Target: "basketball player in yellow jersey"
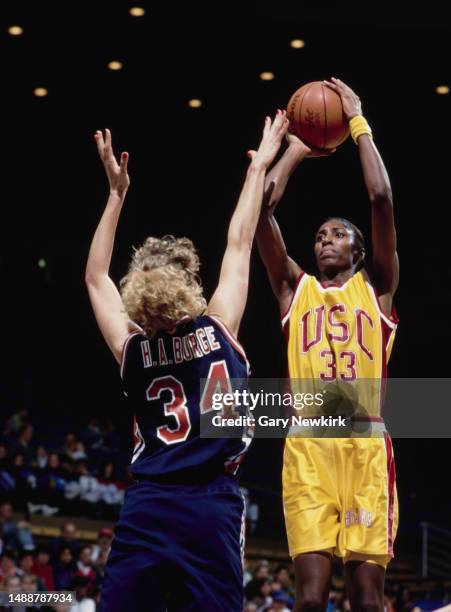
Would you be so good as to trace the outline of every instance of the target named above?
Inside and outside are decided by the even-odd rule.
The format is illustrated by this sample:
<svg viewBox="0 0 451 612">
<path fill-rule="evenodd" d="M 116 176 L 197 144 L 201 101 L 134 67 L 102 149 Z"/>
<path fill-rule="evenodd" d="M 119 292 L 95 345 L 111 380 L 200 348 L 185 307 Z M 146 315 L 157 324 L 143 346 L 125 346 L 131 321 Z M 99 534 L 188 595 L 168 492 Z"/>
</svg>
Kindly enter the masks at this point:
<svg viewBox="0 0 451 612">
<path fill-rule="evenodd" d="M 287 253 L 274 213 L 291 174 L 300 162 L 314 153 L 292 134 L 288 136 L 289 145 L 283 156 L 266 177 L 267 206 L 261 214 L 257 235 L 259 252 L 267 269 L 273 290 L 279 301 L 284 331 L 287 338 L 289 374 L 291 379 L 308 379 L 348 381 L 360 379 L 380 379 L 384 377 L 397 323 L 392 301 L 398 284 L 398 262 L 391 190 L 388 176 L 379 153 L 373 141 L 370 127 L 364 118 L 358 96 L 340 80 L 334 78 L 325 84 L 341 96 L 344 112 L 350 123 L 351 134 L 357 146 L 371 207 L 373 256 L 371 262 L 365 263 L 365 244 L 361 231 L 342 217 L 331 218 L 322 224 L 315 237 L 314 248 L 319 278 L 308 275 Z M 379 436 L 366 438 L 316 438 L 288 437 L 285 444 L 283 475 L 283 496 L 288 540 L 296 576 L 296 611 L 326 610 L 330 586 L 333 554 L 343 558 L 347 591 L 353 611 L 382 611 L 385 568 L 392 555 L 397 522 L 397 508 L 392 447 L 376 405 L 365 410 Z"/>
</svg>

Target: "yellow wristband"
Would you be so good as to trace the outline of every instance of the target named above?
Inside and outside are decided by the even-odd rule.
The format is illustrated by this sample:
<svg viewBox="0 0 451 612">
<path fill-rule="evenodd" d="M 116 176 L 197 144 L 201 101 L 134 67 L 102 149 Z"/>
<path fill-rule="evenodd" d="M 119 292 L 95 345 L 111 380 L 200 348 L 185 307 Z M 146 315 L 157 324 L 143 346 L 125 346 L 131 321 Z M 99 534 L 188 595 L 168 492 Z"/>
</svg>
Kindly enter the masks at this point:
<svg viewBox="0 0 451 612">
<path fill-rule="evenodd" d="M 356 144 L 359 137 L 364 134 L 369 135 L 372 139 L 372 131 L 366 119 L 362 115 L 357 115 L 351 119 L 349 123 L 351 134 L 351 136 Z"/>
</svg>

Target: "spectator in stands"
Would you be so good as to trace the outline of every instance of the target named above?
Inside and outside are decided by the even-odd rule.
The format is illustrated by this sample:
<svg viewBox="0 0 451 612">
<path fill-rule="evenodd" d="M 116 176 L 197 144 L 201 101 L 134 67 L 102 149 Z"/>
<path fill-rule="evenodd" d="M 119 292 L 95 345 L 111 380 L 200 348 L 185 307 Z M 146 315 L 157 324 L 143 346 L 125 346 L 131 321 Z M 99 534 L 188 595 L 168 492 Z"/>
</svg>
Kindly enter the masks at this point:
<svg viewBox="0 0 451 612">
<path fill-rule="evenodd" d="M 33 574 L 42 580 L 45 588 L 50 591 L 54 591 L 55 587 L 53 569 L 50 563 L 50 557 L 48 549 L 46 546 L 40 545 L 36 552 L 36 556 L 33 567 Z"/>
<path fill-rule="evenodd" d="M 12 459 L 12 465 L 9 471 L 15 482 L 13 498 L 15 508 L 20 511 L 25 510 L 26 502 L 29 496 L 29 492 L 33 483 L 33 476 L 30 468 L 26 464 L 25 456 L 21 453 L 16 453 Z"/>
<path fill-rule="evenodd" d="M 80 438 L 85 444 L 87 448 L 99 448 L 103 442 L 99 425 L 99 422 L 97 418 L 92 418 L 84 429 L 80 433 Z"/>
<path fill-rule="evenodd" d="M 33 461 L 35 455 L 32 443 L 34 430 L 32 424 L 25 424 L 19 431 L 19 435 L 17 440 L 13 441 L 9 449 L 9 456 L 14 459 L 19 454 L 24 457 L 24 463 L 28 465 Z"/>
<path fill-rule="evenodd" d="M 251 602 L 256 603 L 259 608 L 272 604 L 272 600 L 270 596 L 271 586 L 269 578 L 253 578 L 247 585 L 245 588 L 245 594 L 246 600 Z"/>
<path fill-rule="evenodd" d="M 29 421 L 28 409 L 22 408 L 10 416 L 6 424 L 4 432 L 5 436 L 17 436 L 19 432 Z"/>
<path fill-rule="evenodd" d="M 274 589 L 271 593 L 272 603 L 272 607 L 275 612 L 288 612 L 292 609 L 293 601 L 287 594 L 284 590 L 274 591 Z"/>
<path fill-rule="evenodd" d="M 101 552 L 99 557 L 96 562 L 93 566 L 94 571 L 96 572 L 97 579 L 97 584 L 102 584 L 105 575 L 106 565 L 109 553 L 109 551 L 105 550 Z"/>
<path fill-rule="evenodd" d="M 19 593 L 21 584 L 20 579 L 18 576 L 7 576 L 4 580 L 2 585 L 3 589 L 6 593 L 11 594 Z"/>
<path fill-rule="evenodd" d="M 336 608 L 342 612 L 351 612 L 351 609 L 350 602 L 347 596 L 343 595 L 337 600 Z"/>
<path fill-rule="evenodd" d="M 33 461 L 33 466 L 39 469 L 43 469 L 47 467 L 48 461 L 48 453 L 46 449 L 43 445 L 39 445 L 36 450 L 36 458 L 34 462 Z"/>
<path fill-rule="evenodd" d="M 70 453 L 73 448 L 73 446 L 76 442 L 76 437 L 74 433 L 70 432 L 65 435 L 62 449 L 62 453 L 69 456 Z"/>
<path fill-rule="evenodd" d="M 113 462 L 107 462 L 104 466 L 99 476 L 99 480 L 100 480 L 105 483 L 115 482 L 116 478 L 115 477 L 115 467 Z"/>
<path fill-rule="evenodd" d="M 18 573 L 22 579 L 25 575 L 33 575 L 34 557 L 31 552 L 25 551 L 20 555 L 19 560 L 19 564 Z"/>
<path fill-rule="evenodd" d="M 413 602 L 411 601 L 410 592 L 407 587 L 402 589 L 402 590 L 398 596 L 396 604 L 396 608 L 397 612 L 409 612 L 413 606 Z"/>
<path fill-rule="evenodd" d="M 294 598 L 294 592 L 292 580 L 290 576 L 289 569 L 287 565 L 281 564 L 276 567 L 274 574 L 274 581 L 280 584 L 280 590 L 286 593 L 289 599 Z"/>
<path fill-rule="evenodd" d="M 243 612 L 257 612 L 258 606 L 253 602 L 247 602 L 245 606 Z"/>
<path fill-rule="evenodd" d="M 75 576 L 72 582 L 71 586 L 71 590 L 75 590 L 76 601 L 75 605 L 71 605 L 70 612 L 95 612 L 96 606 L 94 599 L 88 597 L 88 593 L 89 581 L 86 577 L 80 576 Z"/>
<path fill-rule="evenodd" d="M 71 548 L 69 546 L 65 546 L 60 551 L 58 560 L 54 566 L 54 575 L 55 585 L 57 590 L 64 590 L 69 588 L 76 571 L 76 566 Z"/>
<path fill-rule="evenodd" d="M 334 612 L 340 609 L 338 606 L 337 602 L 339 601 L 339 594 L 336 590 L 331 590 L 329 593 L 329 597 L 328 601 L 327 610 L 326 612 Z"/>
<path fill-rule="evenodd" d="M 63 471 L 60 465 L 59 453 L 53 452 L 48 455 L 48 466 L 42 470 L 38 482 L 39 492 L 43 506 L 43 513 L 48 516 L 59 512 L 64 503 L 66 482 Z"/>
<path fill-rule="evenodd" d="M 269 563 L 265 560 L 261 560 L 255 567 L 253 573 L 253 575 L 255 579 L 259 579 L 268 578 L 269 576 Z"/>
<path fill-rule="evenodd" d="M 60 536 L 52 539 L 50 546 L 51 556 L 54 563 L 57 563 L 59 559 L 61 550 L 66 547 L 70 548 L 74 560 L 78 557 L 79 544 L 76 538 L 76 527 L 74 523 L 70 521 L 67 521 L 62 524 L 61 529 Z"/>
<path fill-rule="evenodd" d="M 44 590 L 41 585 L 39 580 L 36 576 L 32 575 L 26 575 L 21 580 L 21 588 L 23 592 L 30 593 L 42 591 Z"/>
<path fill-rule="evenodd" d="M 108 418 L 102 431 L 103 447 L 106 450 L 115 451 L 119 450 L 120 446 L 120 437 L 117 432 L 111 419 Z"/>
<path fill-rule="evenodd" d="M 77 440 L 75 435 L 72 432 L 66 435 L 63 449 L 66 456 L 75 461 L 88 458 L 87 456 L 83 442 Z"/>
<path fill-rule="evenodd" d="M 97 575 L 93 568 L 93 565 L 91 559 L 92 551 L 92 547 L 89 545 L 85 545 L 79 550 L 78 560 L 76 564 L 76 569 L 75 576 L 80 576 L 84 577 L 88 579 L 88 591 L 92 589 L 97 579 Z"/>
<path fill-rule="evenodd" d="M 92 548 L 91 559 L 93 563 L 96 563 L 103 552 L 109 553 L 110 548 L 113 537 L 113 531 L 109 528 L 105 527 L 100 529 L 98 533 L 98 539 L 96 544 Z"/>
<path fill-rule="evenodd" d="M 3 502 L 0 506 L 0 521 L 3 525 L 3 540 L 5 548 L 15 550 L 15 549 L 32 551 L 35 547 L 30 525 L 26 520 L 21 520 L 16 523 L 13 517 L 13 505 L 9 502 Z"/>
<path fill-rule="evenodd" d="M 6 578 L 10 578 L 19 577 L 18 569 L 15 563 L 15 559 L 13 555 L 8 552 L 4 552 L 0 559 L 0 584 L 2 584 Z"/>
<path fill-rule="evenodd" d="M 13 517 L 13 507 L 11 503 L 6 501 L 0 504 L 0 520 L 2 521 L 3 529 L 3 536 L 2 536 L 5 547 L 14 547 L 17 531 L 16 522 Z"/>
<path fill-rule="evenodd" d="M 392 599 L 386 595 L 384 597 L 384 612 L 395 612 L 394 603 Z"/>
</svg>

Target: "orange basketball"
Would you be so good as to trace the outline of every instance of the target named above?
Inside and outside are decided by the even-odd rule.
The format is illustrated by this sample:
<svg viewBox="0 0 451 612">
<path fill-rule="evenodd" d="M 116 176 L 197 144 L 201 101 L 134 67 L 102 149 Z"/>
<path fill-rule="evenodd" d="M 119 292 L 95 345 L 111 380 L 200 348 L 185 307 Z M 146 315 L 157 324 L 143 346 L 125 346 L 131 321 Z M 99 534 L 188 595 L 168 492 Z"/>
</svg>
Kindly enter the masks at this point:
<svg viewBox="0 0 451 612">
<path fill-rule="evenodd" d="M 290 126 L 289 130 L 309 146 L 318 149 L 330 150 L 344 142 L 349 135 L 349 128 L 348 121 L 344 114 L 341 99 L 339 95 L 319 81 L 315 81 L 306 84 L 299 88 L 290 98 L 287 108 L 287 116 L 290 121 Z"/>
</svg>

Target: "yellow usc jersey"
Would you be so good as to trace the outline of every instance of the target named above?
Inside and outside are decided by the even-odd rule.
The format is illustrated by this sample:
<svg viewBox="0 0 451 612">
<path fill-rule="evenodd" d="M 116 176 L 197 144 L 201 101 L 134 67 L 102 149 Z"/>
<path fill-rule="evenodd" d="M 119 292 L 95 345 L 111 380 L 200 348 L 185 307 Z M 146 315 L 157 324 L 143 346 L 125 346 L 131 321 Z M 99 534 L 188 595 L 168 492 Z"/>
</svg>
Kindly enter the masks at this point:
<svg viewBox="0 0 451 612">
<path fill-rule="evenodd" d="M 293 558 L 302 553 L 323 550 L 343 558 L 344 562 L 355 560 L 369 561 L 385 566 L 393 555 L 393 544 L 397 529 L 398 515 L 393 450 L 390 438 L 380 417 L 381 398 L 380 387 L 386 375 L 386 367 L 391 351 L 397 324 L 396 314 L 388 317 L 382 312 L 374 289 L 365 270 L 360 270 L 342 286 L 322 287 L 315 277 L 302 273 L 291 304 L 282 321 L 288 347 L 288 366 L 292 394 L 299 390 L 314 392 L 334 383 L 345 389 L 358 387 L 359 403 L 365 415 L 364 420 L 377 422 L 376 435 L 368 437 L 332 438 L 311 437 L 290 431 L 285 443 L 283 473 L 283 502 L 290 554 Z M 373 392 L 372 385 L 379 386 L 377 394 Z"/>
<path fill-rule="evenodd" d="M 326 383 L 333 381 L 352 383 L 361 380 L 366 382 L 360 384 L 359 394 L 368 396 L 359 400 L 368 416 L 380 416 L 380 394 L 375 392 L 374 385 L 386 376 L 386 367 L 391 351 L 397 324 L 396 316 L 387 317 L 380 308 L 376 293 L 364 269 L 355 274 L 342 286 L 323 287 L 316 278 L 305 273 L 301 274 L 290 308 L 281 321 L 287 339 L 289 376 L 292 383 L 317 380 Z"/>
</svg>

